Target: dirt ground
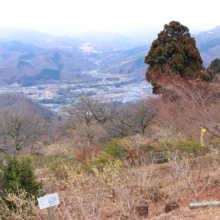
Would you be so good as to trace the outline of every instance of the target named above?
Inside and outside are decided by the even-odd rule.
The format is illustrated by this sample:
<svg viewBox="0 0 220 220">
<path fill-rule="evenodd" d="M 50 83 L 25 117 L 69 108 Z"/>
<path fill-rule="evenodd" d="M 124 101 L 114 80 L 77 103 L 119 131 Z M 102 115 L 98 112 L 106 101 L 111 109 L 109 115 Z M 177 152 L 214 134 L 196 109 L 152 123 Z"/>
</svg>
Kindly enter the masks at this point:
<svg viewBox="0 0 220 220">
<path fill-rule="evenodd" d="M 183 220 L 187 219 L 194 220 L 220 220 L 220 207 L 206 207 L 194 209 L 192 209 L 185 207 L 186 208 L 182 207 L 179 209 L 177 209 L 169 213 L 165 214 L 161 214 L 160 216 L 156 217 L 150 218 L 150 220 Z"/>
</svg>

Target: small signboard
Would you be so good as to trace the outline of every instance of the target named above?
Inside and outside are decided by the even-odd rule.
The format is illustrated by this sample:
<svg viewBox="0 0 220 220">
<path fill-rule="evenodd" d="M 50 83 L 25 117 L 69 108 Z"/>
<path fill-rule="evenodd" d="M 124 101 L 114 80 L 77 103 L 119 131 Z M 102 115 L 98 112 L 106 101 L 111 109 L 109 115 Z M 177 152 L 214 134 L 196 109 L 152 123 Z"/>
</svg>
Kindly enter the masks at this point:
<svg viewBox="0 0 220 220">
<path fill-rule="evenodd" d="M 43 197 L 37 198 L 40 209 L 44 209 L 47 208 L 60 204 L 58 194 L 56 193 L 52 194 L 48 194 Z"/>
</svg>

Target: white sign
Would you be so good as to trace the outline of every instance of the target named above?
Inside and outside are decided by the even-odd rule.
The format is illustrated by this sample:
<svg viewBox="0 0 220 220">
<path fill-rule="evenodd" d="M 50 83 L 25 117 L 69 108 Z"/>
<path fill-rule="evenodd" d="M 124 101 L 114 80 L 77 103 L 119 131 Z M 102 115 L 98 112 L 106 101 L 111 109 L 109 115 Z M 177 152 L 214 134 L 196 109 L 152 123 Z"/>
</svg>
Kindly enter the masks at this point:
<svg viewBox="0 0 220 220">
<path fill-rule="evenodd" d="M 43 197 L 37 198 L 40 209 L 44 209 L 47 208 L 60 204 L 58 194 L 56 193 L 52 194 L 48 194 Z"/>
</svg>

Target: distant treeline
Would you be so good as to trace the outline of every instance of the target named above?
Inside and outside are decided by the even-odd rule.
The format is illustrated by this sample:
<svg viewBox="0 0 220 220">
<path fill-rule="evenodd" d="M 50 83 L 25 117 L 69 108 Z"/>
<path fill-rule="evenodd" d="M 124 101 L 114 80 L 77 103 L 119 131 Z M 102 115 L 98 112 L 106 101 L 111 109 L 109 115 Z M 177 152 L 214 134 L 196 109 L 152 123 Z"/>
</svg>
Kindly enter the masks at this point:
<svg viewBox="0 0 220 220">
<path fill-rule="evenodd" d="M 45 99 L 38 101 L 43 104 L 65 104 L 66 103 L 65 99 Z"/>
</svg>

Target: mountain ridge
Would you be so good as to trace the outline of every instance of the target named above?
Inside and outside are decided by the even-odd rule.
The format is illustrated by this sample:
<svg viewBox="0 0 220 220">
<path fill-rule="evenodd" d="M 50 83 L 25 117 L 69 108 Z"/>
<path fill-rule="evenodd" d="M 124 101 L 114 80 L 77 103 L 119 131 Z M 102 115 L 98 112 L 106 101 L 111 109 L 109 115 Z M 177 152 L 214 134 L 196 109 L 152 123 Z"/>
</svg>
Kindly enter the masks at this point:
<svg viewBox="0 0 220 220">
<path fill-rule="evenodd" d="M 0 26 L 0 84 L 10 84 L 18 81 L 22 81 L 26 78 L 33 80 L 40 78 L 42 71 L 48 70 L 52 73 L 55 70 L 60 72 L 58 80 L 73 79 L 84 72 L 91 74 L 88 72 L 95 70 L 117 74 L 145 73 L 147 66 L 144 62 L 144 59 L 150 48 L 151 44 L 142 45 L 144 42 L 134 41 L 129 37 L 125 35 L 116 33 L 96 32 L 89 32 L 85 35 L 78 38 L 82 39 L 73 39 L 67 36 L 55 36 L 34 31 L 17 29 L 10 29 L 6 30 L 4 35 Z M 212 60 L 220 57 L 220 25 L 210 30 L 192 35 L 196 40 L 196 44 L 201 54 L 205 67 L 208 67 Z M 8 41 L 1 41 L 5 39 L 8 35 Z"/>
<path fill-rule="evenodd" d="M 60 71 L 60 75 L 59 79 L 63 80 L 66 79 L 70 79 L 75 77 L 80 74 L 84 71 L 90 71 L 96 69 L 96 65 L 87 60 L 72 53 L 58 49 L 49 50 L 41 51 L 34 53 L 12 53 L 8 60 L 3 58 L 9 53 L 0 52 L 0 74 L 1 78 L 0 83 L 3 84 L 8 83 L 10 84 L 15 82 L 16 80 L 23 79 L 26 77 L 35 77 L 39 74 L 45 69 L 58 70 Z"/>
</svg>

